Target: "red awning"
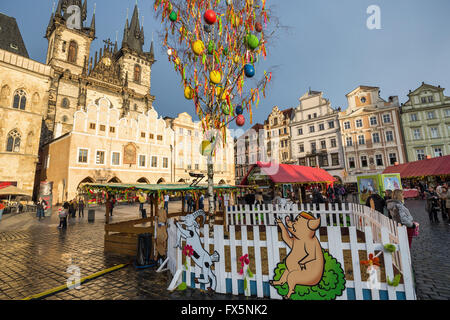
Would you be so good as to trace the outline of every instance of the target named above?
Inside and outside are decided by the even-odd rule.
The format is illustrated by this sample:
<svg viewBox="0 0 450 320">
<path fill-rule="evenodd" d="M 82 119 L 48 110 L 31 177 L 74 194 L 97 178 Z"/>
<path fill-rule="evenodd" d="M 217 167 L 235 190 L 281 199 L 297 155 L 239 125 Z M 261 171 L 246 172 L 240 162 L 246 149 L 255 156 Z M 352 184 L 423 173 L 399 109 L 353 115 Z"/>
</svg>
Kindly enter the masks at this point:
<svg viewBox="0 0 450 320">
<path fill-rule="evenodd" d="M 261 169 L 261 173 L 267 176 L 275 183 L 331 183 L 337 180 L 323 169 L 296 165 L 257 162 L 257 164 L 253 165 L 241 183 L 241 185 L 247 184 L 248 177 L 255 167 L 259 167 Z"/>
<path fill-rule="evenodd" d="M 411 178 L 416 177 L 431 176 L 450 175 L 450 155 L 446 156 L 412 162 L 407 163 L 395 166 L 390 166 L 384 170 L 383 174 L 395 173 L 399 173 L 402 178 Z"/>
</svg>

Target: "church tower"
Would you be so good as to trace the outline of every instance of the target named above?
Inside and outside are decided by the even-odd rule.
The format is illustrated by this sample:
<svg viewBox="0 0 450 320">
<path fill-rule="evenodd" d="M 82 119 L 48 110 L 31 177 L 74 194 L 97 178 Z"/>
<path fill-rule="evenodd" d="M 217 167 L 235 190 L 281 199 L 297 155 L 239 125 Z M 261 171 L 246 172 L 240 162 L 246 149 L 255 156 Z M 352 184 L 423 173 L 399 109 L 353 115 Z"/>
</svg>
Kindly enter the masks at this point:
<svg viewBox="0 0 450 320">
<path fill-rule="evenodd" d="M 82 5 L 81 0 L 59 0 L 56 12 L 52 13 L 46 32 L 45 36 L 48 40 L 47 64 L 57 69 L 69 70 L 72 74 L 81 75 L 86 67 L 90 54 L 90 47 L 92 42 L 95 38 L 95 11 L 92 17 L 91 25 L 87 28 L 84 24 L 87 18 L 87 0 Z"/>
<path fill-rule="evenodd" d="M 70 131 L 73 121 L 73 113 L 85 104 L 85 99 L 82 93 L 86 83 L 84 77 L 87 73 L 88 63 L 90 52 L 91 43 L 95 38 L 95 10 L 89 27 L 84 25 L 87 18 L 87 0 L 82 3 L 82 0 L 59 0 L 56 9 L 52 14 L 44 36 L 48 41 L 48 48 L 46 64 L 52 67 L 54 71 L 54 75 L 50 87 L 48 107 L 43 130 L 43 141 L 45 142 L 59 136 L 65 132 Z"/>
<path fill-rule="evenodd" d="M 117 58 L 120 65 L 121 75 L 125 80 L 124 87 L 125 94 L 123 104 L 124 113 L 129 112 L 138 111 L 142 112 L 152 108 L 154 97 L 150 95 L 151 83 L 151 67 L 155 61 L 154 56 L 153 41 L 148 52 L 144 51 L 144 30 L 139 20 L 139 10 L 136 4 L 130 24 L 127 16 L 123 34 L 122 46 L 118 53 Z M 129 93 L 133 93 L 136 99 L 130 99 Z M 135 110 L 140 106 L 144 106 L 144 110 Z"/>
</svg>

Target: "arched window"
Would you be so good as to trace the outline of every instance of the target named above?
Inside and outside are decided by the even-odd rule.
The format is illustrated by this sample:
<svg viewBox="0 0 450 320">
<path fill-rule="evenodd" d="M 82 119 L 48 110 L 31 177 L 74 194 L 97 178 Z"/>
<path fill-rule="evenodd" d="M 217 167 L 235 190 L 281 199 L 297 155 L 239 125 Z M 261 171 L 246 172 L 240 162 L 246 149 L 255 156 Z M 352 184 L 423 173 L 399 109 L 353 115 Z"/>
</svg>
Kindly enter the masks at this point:
<svg viewBox="0 0 450 320">
<path fill-rule="evenodd" d="M 20 148 L 21 136 L 19 132 L 15 129 L 10 132 L 7 137 L 7 142 L 6 151 L 9 152 L 13 152 L 17 153 L 20 152 Z"/>
<path fill-rule="evenodd" d="M 136 64 L 134 68 L 134 82 L 140 83 L 141 81 L 141 68 L 140 66 Z"/>
<path fill-rule="evenodd" d="M 63 98 L 62 103 L 61 101 L 61 105 L 63 108 L 67 108 L 66 109 L 70 107 L 70 102 L 67 98 Z"/>
<path fill-rule="evenodd" d="M 73 41 L 70 41 L 68 52 L 68 62 L 75 63 L 76 63 L 77 57 L 78 46 L 76 42 L 72 40 Z"/>
<path fill-rule="evenodd" d="M 19 109 L 20 107 L 20 110 L 25 110 L 27 101 L 26 92 L 23 90 L 17 90 L 14 94 L 13 108 Z"/>
</svg>

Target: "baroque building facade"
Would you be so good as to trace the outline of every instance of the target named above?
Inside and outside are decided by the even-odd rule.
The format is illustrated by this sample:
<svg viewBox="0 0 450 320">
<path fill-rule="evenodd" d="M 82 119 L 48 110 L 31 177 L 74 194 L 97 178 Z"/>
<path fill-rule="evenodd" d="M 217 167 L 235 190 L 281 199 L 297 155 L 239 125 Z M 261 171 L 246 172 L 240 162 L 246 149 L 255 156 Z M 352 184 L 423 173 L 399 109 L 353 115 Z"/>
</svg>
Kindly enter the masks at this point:
<svg viewBox="0 0 450 320">
<path fill-rule="evenodd" d="M 275 106 L 272 110 L 264 124 L 265 136 L 265 145 L 268 158 L 277 163 L 288 164 L 294 163 L 291 154 L 291 146 L 290 142 L 291 132 L 291 128 L 290 124 L 293 116 L 293 107 L 285 110 L 280 110 L 278 106 Z"/>
<path fill-rule="evenodd" d="M 235 154 L 236 164 L 235 169 L 236 185 L 239 185 L 240 183 L 247 174 L 251 167 L 259 161 L 265 162 L 265 134 L 264 125 L 258 123 L 246 131 L 243 135 L 236 139 L 235 144 Z"/>
<path fill-rule="evenodd" d="M 407 162 L 404 151 L 405 147 L 401 128 L 400 115 L 400 107 L 398 97 L 391 97 L 386 101 L 380 97 L 380 90 L 378 87 L 360 86 L 348 94 L 347 93 L 348 107 L 345 111 L 340 113 L 339 117 L 346 164 L 346 174 L 344 178 L 345 182 L 356 182 L 356 175 L 363 174 L 377 174 L 382 172 L 386 167 L 400 163 Z"/>
<path fill-rule="evenodd" d="M 339 111 L 332 108 L 329 100 L 324 98 L 322 92 L 312 91 L 310 90 L 299 99 L 300 105 L 294 109 L 294 115 L 291 124 L 291 154 L 296 163 L 303 166 L 318 167 L 323 168 L 342 182 L 345 165 L 339 120 Z"/>
<path fill-rule="evenodd" d="M 204 174 L 207 178 L 207 158 L 201 154 L 201 145 L 203 140 L 205 140 L 201 122 L 194 122 L 192 118 L 188 113 L 185 112 L 178 115 L 177 118 L 165 117 L 167 125 L 174 131 L 173 152 L 173 182 L 190 183 L 195 179 L 190 176 L 191 172 L 199 174 Z M 214 165 L 214 184 L 234 184 L 235 180 L 234 170 L 235 172 L 233 139 L 228 129 L 225 134 L 227 135 L 225 145 L 220 140 L 213 159 Z M 201 183 L 207 182 L 202 180 Z"/>
<path fill-rule="evenodd" d="M 409 100 L 401 106 L 401 116 L 402 126 L 406 147 L 406 155 L 409 162 L 426 159 L 428 157 L 437 157 L 450 155 L 450 98 L 444 95 L 444 88 L 434 86 L 424 83 L 421 86 L 408 94 Z"/>
</svg>

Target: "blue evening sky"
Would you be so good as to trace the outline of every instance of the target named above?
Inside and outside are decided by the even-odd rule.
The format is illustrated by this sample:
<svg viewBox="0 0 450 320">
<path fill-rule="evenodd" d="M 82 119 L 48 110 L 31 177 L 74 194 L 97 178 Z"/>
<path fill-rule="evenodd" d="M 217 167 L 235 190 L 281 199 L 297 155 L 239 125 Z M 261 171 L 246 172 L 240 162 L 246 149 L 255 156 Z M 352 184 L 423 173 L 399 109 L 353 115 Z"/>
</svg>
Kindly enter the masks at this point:
<svg viewBox="0 0 450 320">
<path fill-rule="evenodd" d="M 345 95 L 360 85 L 380 86 L 382 97 L 386 99 L 392 95 L 398 95 L 402 103 L 406 102 L 408 92 L 417 88 L 422 81 L 447 88 L 446 95 L 450 94 L 450 0 L 281 0 L 267 0 L 268 4 L 275 5 L 277 15 L 283 24 L 290 27 L 289 32 L 281 31 L 273 47 L 269 49 L 267 60 L 256 68 L 260 76 L 265 68 L 275 67 L 267 98 L 261 101 L 258 109 L 254 111 L 253 123 L 263 122 L 275 104 L 283 109 L 298 106 L 298 99 L 309 89 L 323 91 L 326 98 L 330 99 L 333 107 L 348 107 Z M 166 54 L 157 40 L 156 32 L 162 27 L 154 17 L 153 0 L 139 0 L 140 16 L 145 16 L 144 25 L 146 39 L 145 50 L 149 50 L 153 30 L 155 34 L 155 52 L 157 61 L 153 67 L 151 93 L 156 96 L 155 107 L 161 116 L 174 116 L 185 111 L 194 116 L 194 107 L 192 103 L 184 99 L 179 77 L 168 62 Z M 32 59 L 45 63 L 47 41 L 44 37 L 54 0 L 0 0 L 0 12 L 17 19 L 28 51 Z M 96 0 L 96 22 L 98 39 L 94 42 L 91 54 L 103 46 L 102 40 L 109 38 L 114 39 L 118 30 L 120 46 L 128 7 L 130 11 L 130 19 L 136 0 Z M 381 30 L 369 30 L 365 24 L 369 16 L 366 11 L 370 5 L 378 5 L 381 9 Z M 94 1 L 88 0 L 88 25 L 92 16 Z"/>
</svg>

